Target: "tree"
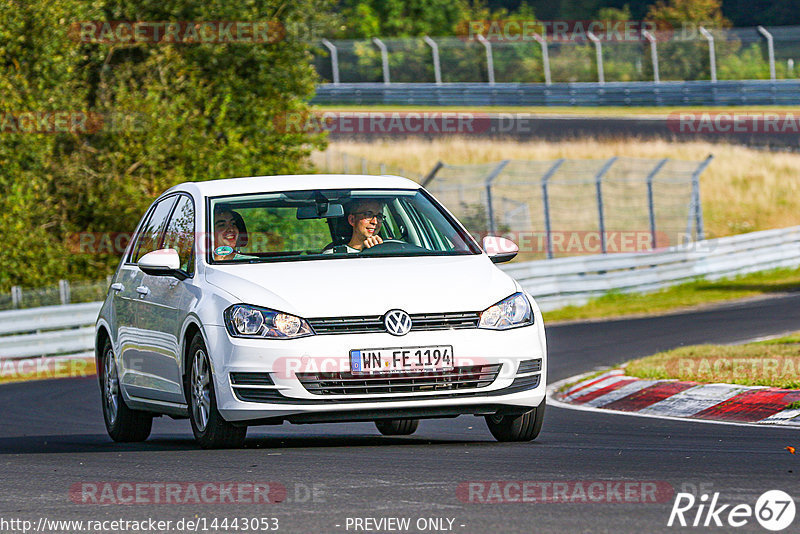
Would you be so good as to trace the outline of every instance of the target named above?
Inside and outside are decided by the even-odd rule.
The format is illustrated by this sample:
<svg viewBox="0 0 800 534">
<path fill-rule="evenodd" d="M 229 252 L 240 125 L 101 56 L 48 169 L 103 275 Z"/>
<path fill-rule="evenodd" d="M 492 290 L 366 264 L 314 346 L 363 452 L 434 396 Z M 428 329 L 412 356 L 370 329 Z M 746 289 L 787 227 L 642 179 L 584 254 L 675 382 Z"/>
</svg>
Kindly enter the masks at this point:
<svg viewBox="0 0 800 534">
<path fill-rule="evenodd" d="M 6 113 L 53 111 L 84 112 L 102 121 L 97 128 L 54 134 L 4 133 L 0 145 L 3 190 L 0 221 L 4 228 L 22 223 L 31 235 L 2 233 L 0 245 L 13 254 L 5 256 L 0 291 L 13 284 L 36 285 L 63 276 L 94 278 L 105 276 L 118 260 L 118 254 L 69 254 L 69 236 L 84 232 L 130 232 L 149 203 L 164 190 L 180 182 L 268 174 L 295 173 L 309 168 L 309 151 L 325 146 L 321 134 L 285 131 L 280 127 L 286 114 L 306 113 L 317 77 L 310 63 L 309 29 L 325 26 L 328 0 L 267 1 L 242 3 L 213 0 L 197 3 L 184 0 L 106 0 L 89 3 L 78 0 L 33 0 L 1 4 L 0 13 L 0 88 L 4 92 L 0 110 Z M 68 30 L 72 23 L 83 21 L 277 21 L 286 31 L 268 42 L 219 43 L 104 43 L 77 41 Z"/>
</svg>

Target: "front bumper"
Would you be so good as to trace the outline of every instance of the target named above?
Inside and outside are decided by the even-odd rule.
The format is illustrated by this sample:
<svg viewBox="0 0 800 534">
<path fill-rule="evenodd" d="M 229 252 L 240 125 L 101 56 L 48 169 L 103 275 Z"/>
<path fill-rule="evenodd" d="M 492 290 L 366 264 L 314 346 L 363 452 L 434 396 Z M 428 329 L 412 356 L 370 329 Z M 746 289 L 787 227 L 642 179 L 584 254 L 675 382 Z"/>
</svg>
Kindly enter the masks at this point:
<svg viewBox="0 0 800 534">
<path fill-rule="evenodd" d="M 218 409 L 226 420 L 251 424 L 281 423 L 285 420 L 298 423 L 311 422 L 355 421 L 407 417 L 449 417 L 461 414 L 520 413 L 538 406 L 545 397 L 545 379 L 547 370 L 546 351 L 541 316 L 537 314 L 535 325 L 504 331 L 473 329 L 412 332 L 400 338 L 384 333 L 321 335 L 291 340 L 247 339 L 230 337 L 223 326 L 206 326 L 205 332 L 214 375 Z M 427 346 L 431 345 L 452 345 L 456 365 L 502 365 L 496 378 L 489 384 L 478 388 L 400 393 L 325 395 L 310 393 L 294 373 L 313 371 L 328 372 L 349 371 L 349 352 L 354 349 Z M 230 373 L 260 373 L 269 372 L 273 385 L 255 386 L 270 393 L 258 402 L 242 400 L 241 388 L 253 389 L 252 385 L 244 386 L 232 384 Z M 519 361 L 541 359 L 540 369 L 536 372 L 519 372 Z"/>
</svg>

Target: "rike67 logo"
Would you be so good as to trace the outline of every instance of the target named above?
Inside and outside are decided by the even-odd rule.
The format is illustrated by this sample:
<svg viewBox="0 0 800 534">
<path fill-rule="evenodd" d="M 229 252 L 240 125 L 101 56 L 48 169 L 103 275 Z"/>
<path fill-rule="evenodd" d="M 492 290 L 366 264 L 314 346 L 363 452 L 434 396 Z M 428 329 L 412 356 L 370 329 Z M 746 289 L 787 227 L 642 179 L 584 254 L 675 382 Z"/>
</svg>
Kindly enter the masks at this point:
<svg viewBox="0 0 800 534">
<path fill-rule="evenodd" d="M 727 503 L 722 505 L 719 501 L 720 492 L 716 492 L 710 497 L 705 493 L 696 498 L 693 494 L 681 492 L 677 494 L 666 526 L 695 527 L 730 527 L 737 528 L 749 524 L 753 518 L 764 528 L 771 531 L 780 531 L 785 529 L 793 523 L 796 511 L 795 503 L 791 496 L 780 490 L 771 490 L 762 494 L 756 501 L 754 506 L 745 503 L 735 504 Z"/>
</svg>

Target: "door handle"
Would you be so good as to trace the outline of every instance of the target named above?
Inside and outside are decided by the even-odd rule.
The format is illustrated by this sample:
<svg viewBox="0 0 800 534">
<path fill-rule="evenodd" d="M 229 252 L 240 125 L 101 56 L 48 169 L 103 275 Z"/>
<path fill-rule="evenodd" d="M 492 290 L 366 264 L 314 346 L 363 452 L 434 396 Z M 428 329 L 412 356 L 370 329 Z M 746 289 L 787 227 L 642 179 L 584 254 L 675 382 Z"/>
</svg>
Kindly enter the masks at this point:
<svg viewBox="0 0 800 534">
<path fill-rule="evenodd" d="M 120 283 L 113 283 L 112 285 L 111 283 L 110 289 L 117 292 L 125 290 L 124 289 L 124 285 Z"/>
<path fill-rule="evenodd" d="M 150 289 L 148 287 L 144 286 L 140 286 L 136 288 L 137 293 L 142 297 L 146 296 L 150 293 Z"/>
</svg>

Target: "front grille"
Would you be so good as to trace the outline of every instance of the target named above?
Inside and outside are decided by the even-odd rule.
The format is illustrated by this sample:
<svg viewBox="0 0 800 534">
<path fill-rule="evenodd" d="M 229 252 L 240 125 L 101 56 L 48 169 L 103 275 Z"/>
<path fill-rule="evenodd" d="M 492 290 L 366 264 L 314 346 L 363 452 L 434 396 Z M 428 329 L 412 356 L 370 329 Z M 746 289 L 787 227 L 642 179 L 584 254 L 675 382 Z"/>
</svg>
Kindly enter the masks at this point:
<svg viewBox="0 0 800 534">
<path fill-rule="evenodd" d="M 316 334 L 368 333 L 386 332 L 381 316 L 363 316 L 359 317 L 316 318 L 307 320 Z M 454 329 L 477 328 L 480 316 L 479 312 L 453 312 L 446 313 L 410 314 L 412 325 L 411 331 L 441 330 Z"/>
<path fill-rule="evenodd" d="M 467 366 L 457 367 L 450 371 L 431 371 L 397 374 L 384 373 L 364 376 L 355 375 L 349 372 L 315 373 L 297 373 L 298 378 L 307 391 L 316 395 L 341 395 L 384 394 L 418 392 L 445 391 L 482 388 L 491 384 L 499 373 L 502 364 Z"/>
<path fill-rule="evenodd" d="M 537 372 L 541 371 L 542 359 L 538 359 L 528 360 L 524 360 L 520 362 L 517 373 L 518 374 Z"/>
</svg>

